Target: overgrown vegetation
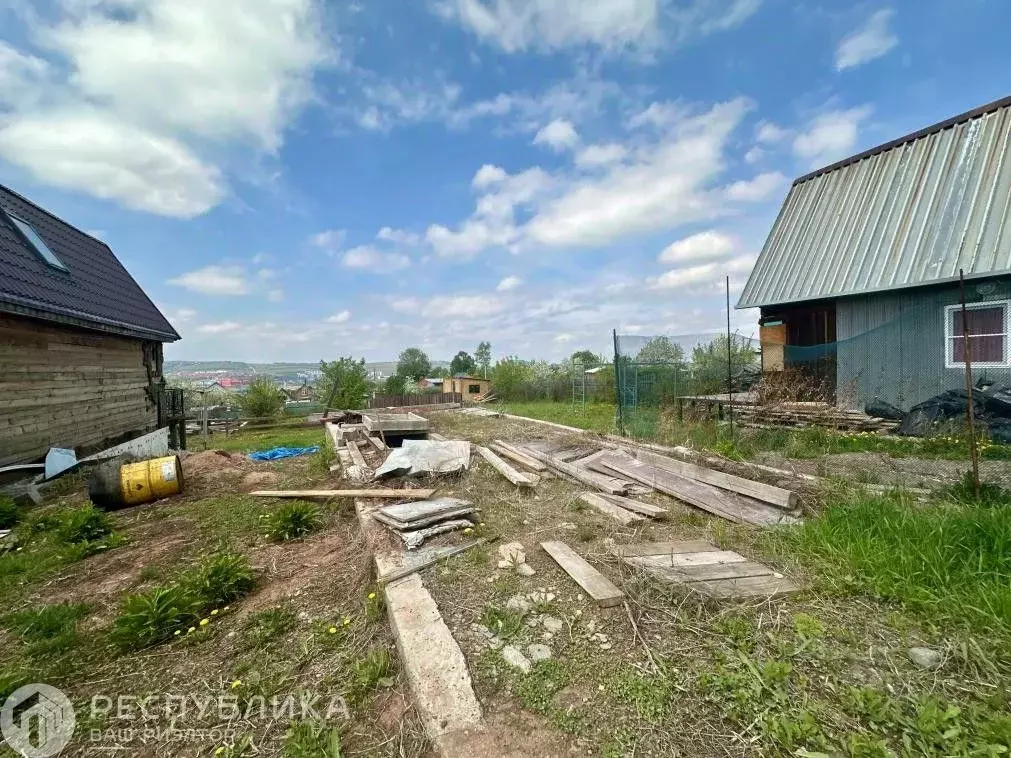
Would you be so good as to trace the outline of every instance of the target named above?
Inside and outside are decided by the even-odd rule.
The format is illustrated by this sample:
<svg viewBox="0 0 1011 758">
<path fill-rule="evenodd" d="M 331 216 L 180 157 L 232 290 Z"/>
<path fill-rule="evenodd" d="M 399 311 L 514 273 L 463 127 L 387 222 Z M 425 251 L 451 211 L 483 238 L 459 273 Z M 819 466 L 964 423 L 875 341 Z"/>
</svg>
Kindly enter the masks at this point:
<svg viewBox="0 0 1011 758">
<path fill-rule="evenodd" d="M 250 382 L 246 392 L 240 396 L 239 401 L 243 413 L 246 417 L 260 419 L 268 419 L 278 417 L 285 407 L 286 397 L 272 377 L 262 374 L 257 374 Z"/>
<path fill-rule="evenodd" d="M 267 533 L 270 538 L 276 541 L 288 541 L 302 538 L 322 528 L 323 520 L 320 509 L 312 502 L 293 500 L 283 504 L 272 514 L 267 518 Z"/>
<path fill-rule="evenodd" d="M 11 529 L 20 521 L 21 515 L 20 509 L 15 503 L 13 499 L 4 495 L 0 495 L 0 529 Z"/>
<path fill-rule="evenodd" d="M 367 372 L 364 359 L 356 361 L 351 357 L 342 357 L 333 361 L 320 361 L 321 376 L 316 386 L 316 396 L 324 405 L 328 402 L 332 409 L 350 409 L 363 408 L 368 394 Z"/>
</svg>

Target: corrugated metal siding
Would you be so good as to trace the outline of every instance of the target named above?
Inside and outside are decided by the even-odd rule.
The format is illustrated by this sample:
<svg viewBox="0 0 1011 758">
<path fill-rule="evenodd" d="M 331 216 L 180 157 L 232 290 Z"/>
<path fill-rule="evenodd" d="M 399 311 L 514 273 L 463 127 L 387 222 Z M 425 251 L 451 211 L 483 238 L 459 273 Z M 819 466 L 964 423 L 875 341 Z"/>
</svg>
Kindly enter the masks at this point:
<svg viewBox="0 0 1011 758">
<path fill-rule="evenodd" d="M 837 297 L 951 281 L 962 268 L 968 277 L 1011 273 L 1011 156 L 1011 106 L 1004 107 L 794 183 L 737 305 L 741 308 Z"/>
</svg>

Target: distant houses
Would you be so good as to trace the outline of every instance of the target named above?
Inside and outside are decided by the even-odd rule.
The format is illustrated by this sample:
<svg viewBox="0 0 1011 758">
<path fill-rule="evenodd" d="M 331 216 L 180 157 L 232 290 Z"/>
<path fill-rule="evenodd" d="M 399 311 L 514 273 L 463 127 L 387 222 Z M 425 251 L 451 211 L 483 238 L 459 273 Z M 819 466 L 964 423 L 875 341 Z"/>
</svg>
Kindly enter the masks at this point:
<svg viewBox="0 0 1011 758">
<path fill-rule="evenodd" d="M 487 379 L 461 374 L 452 377 L 448 377 L 444 380 L 443 387 L 443 391 L 449 393 L 458 393 L 463 395 L 464 400 L 473 400 L 485 396 L 491 389 L 491 381 Z"/>
</svg>

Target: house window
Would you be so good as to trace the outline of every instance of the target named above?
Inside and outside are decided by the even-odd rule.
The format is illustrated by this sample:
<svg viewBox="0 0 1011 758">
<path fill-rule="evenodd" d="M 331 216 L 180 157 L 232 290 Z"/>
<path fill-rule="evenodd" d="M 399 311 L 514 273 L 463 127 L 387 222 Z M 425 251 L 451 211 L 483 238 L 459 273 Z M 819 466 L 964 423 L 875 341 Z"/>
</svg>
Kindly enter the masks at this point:
<svg viewBox="0 0 1011 758">
<path fill-rule="evenodd" d="M 31 225 L 26 221 L 15 215 L 7 213 L 9 217 L 26 241 L 43 260 L 49 265 L 63 271 L 69 271 L 65 264 L 61 261 L 42 239 Z"/>
<path fill-rule="evenodd" d="M 973 366 L 1011 366 L 1011 352 L 1009 348 L 1009 315 L 1011 311 L 1011 300 L 981 303 L 967 304 L 965 318 L 970 336 L 971 362 Z M 962 368 L 965 363 L 965 337 L 961 304 L 945 307 L 946 367 L 951 368 Z"/>
<path fill-rule="evenodd" d="M 481 386 L 478 384 L 469 384 L 468 387 L 468 394 L 481 394 Z"/>
</svg>

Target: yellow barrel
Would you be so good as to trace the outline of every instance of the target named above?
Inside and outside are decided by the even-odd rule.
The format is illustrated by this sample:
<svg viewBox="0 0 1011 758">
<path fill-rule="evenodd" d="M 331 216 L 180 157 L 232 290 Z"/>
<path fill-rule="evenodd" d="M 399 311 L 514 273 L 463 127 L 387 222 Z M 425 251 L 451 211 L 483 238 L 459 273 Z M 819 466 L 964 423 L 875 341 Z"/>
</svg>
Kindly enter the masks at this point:
<svg viewBox="0 0 1011 758">
<path fill-rule="evenodd" d="M 120 469 L 120 489 L 123 503 L 127 505 L 137 505 L 177 494 L 182 490 L 183 480 L 181 465 L 177 456 L 169 456 L 135 463 L 122 465 Z"/>
</svg>

